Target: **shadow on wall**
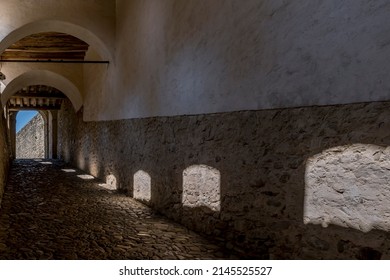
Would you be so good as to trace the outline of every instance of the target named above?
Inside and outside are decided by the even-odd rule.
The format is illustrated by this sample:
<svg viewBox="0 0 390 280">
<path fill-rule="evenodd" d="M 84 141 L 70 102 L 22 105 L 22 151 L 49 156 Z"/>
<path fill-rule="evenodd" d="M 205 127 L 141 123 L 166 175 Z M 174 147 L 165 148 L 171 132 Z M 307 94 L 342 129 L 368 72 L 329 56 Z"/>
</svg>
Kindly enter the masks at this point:
<svg viewBox="0 0 390 280">
<path fill-rule="evenodd" d="M 204 207 L 208 208 L 212 211 L 216 212 L 220 212 L 220 172 L 215 168 L 205 165 L 194 165 L 187 168 L 183 171 L 183 182 L 182 205 L 189 208 Z M 150 175 L 141 169 L 134 174 L 133 187 L 133 197 L 141 201 L 148 203 L 152 200 L 152 180 Z"/>
<path fill-rule="evenodd" d="M 83 122 L 81 113 L 71 116 L 72 111 L 62 110 L 63 118 L 69 122 L 62 122 L 63 138 L 75 164 L 88 168 L 90 160 L 101 161 L 99 178 L 114 173 L 119 183 L 119 190 L 128 191 L 136 198 L 145 202 L 158 212 L 196 231 L 215 236 L 225 241 L 226 246 L 253 258 L 292 259 L 377 258 L 381 252 L 381 258 L 390 258 L 389 228 L 386 222 L 386 203 L 380 204 L 378 200 L 385 202 L 387 194 L 386 158 L 389 152 L 385 147 L 390 146 L 389 102 L 376 103 L 218 114 L 210 116 L 199 116 L 160 118 L 105 122 Z M 108 137 L 97 137 L 99 131 Z M 203 190 L 203 184 L 209 184 L 209 189 Z M 213 198 L 208 200 L 201 197 L 208 196 Z M 120 137 L 127 141 L 117 141 Z"/>
<path fill-rule="evenodd" d="M 312 157 L 307 161 L 305 178 L 304 223 L 321 224 L 324 228 L 331 224 L 343 227 L 350 228 L 365 232 L 375 229 L 386 231 L 390 231 L 390 147 L 385 148 L 380 146 L 367 144 L 354 144 L 334 147 Z"/>
<path fill-rule="evenodd" d="M 183 171 L 182 178 L 182 223 L 197 231 L 203 232 L 209 235 L 221 236 L 223 226 L 221 227 L 220 217 L 221 205 L 221 175 L 219 170 L 207 165 L 200 164 L 190 166 Z"/>
<path fill-rule="evenodd" d="M 192 165 L 184 170 L 182 176 L 182 194 L 181 205 L 176 205 L 177 212 L 182 212 L 184 225 L 189 225 L 193 229 L 200 230 L 211 235 L 210 228 L 215 228 L 209 224 L 217 224 L 221 208 L 220 188 L 221 182 L 221 176 L 218 170 L 209 166 L 201 164 L 202 165 Z M 149 205 L 152 203 L 152 179 L 148 172 L 140 170 L 134 174 L 133 185 L 133 197 L 136 199 Z"/>
</svg>

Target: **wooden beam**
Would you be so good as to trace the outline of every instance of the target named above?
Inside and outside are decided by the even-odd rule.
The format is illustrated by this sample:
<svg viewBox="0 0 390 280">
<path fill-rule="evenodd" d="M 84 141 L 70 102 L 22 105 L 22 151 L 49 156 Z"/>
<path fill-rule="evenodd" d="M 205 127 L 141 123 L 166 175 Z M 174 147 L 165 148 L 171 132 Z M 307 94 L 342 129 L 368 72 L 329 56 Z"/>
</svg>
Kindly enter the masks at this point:
<svg viewBox="0 0 390 280">
<path fill-rule="evenodd" d="M 11 98 L 45 98 L 62 99 L 66 99 L 66 96 L 64 95 L 60 95 L 45 93 L 31 93 L 25 92 L 27 93 L 21 93 L 13 95 Z"/>
<path fill-rule="evenodd" d="M 35 60 L 40 59 L 46 60 L 51 59 L 56 60 L 54 59 L 60 60 L 58 59 L 66 60 L 64 59 L 73 60 L 82 60 L 86 57 L 84 52 L 31 52 L 16 52 L 12 53 L 6 52 L 1 55 L 2 59 L 5 60 L 15 60 L 22 59 L 24 60 L 31 59 Z"/>
<path fill-rule="evenodd" d="M 60 63 L 79 64 L 108 64 L 111 62 L 107 61 L 94 61 L 74 60 L 49 60 L 27 60 L 23 59 L 19 60 L 11 59 L 9 60 L 1 59 L 0 62 L 9 63 L 57 63 L 62 64 Z"/>
<path fill-rule="evenodd" d="M 88 50 L 88 47 L 77 47 L 79 48 L 71 47 L 64 47 L 59 49 L 47 48 L 49 47 L 36 48 L 22 47 L 20 48 L 7 48 L 4 52 L 4 53 L 8 52 L 12 53 L 13 52 L 18 52 L 37 53 L 62 53 L 85 52 Z M 4 55 L 5 54 L 1 55 L 4 56 Z"/>
<path fill-rule="evenodd" d="M 61 105 L 49 106 L 39 106 L 23 107 L 8 105 L 8 110 L 11 111 L 15 111 L 32 110 L 59 110 L 61 109 Z"/>
</svg>

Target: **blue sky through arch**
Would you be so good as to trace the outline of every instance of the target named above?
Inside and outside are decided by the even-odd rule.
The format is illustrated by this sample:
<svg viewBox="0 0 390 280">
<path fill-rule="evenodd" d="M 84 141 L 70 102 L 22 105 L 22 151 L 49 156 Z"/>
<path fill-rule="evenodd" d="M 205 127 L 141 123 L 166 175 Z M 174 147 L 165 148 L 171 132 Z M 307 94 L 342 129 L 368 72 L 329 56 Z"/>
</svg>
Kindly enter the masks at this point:
<svg viewBox="0 0 390 280">
<path fill-rule="evenodd" d="M 16 132 L 18 132 L 34 117 L 39 113 L 36 111 L 19 111 L 16 117 Z"/>
</svg>

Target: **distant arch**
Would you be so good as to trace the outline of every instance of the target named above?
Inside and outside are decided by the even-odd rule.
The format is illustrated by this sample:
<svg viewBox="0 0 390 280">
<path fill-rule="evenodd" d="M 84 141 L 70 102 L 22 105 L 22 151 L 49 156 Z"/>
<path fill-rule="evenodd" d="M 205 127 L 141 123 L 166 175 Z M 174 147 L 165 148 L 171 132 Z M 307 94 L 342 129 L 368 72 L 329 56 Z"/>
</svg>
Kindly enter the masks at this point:
<svg viewBox="0 0 390 280">
<path fill-rule="evenodd" d="M 22 74 L 10 82 L 6 87 L 1 95 L 1 102 L 3 107 L 5 107 L 9 99 L 19 90 L 25 87 L 32 85 L 44 85 L 53 87 L 59 90 L 67 96 L 70 100 L 76 112 L 80 109 L 83 103 L 82 97 L 80 92 L 76 86 L 71 82 L 63 76 L 48 70 L 32 70 Z"/>
<path fill-rule="evenodd" d="M 39 159 L 48 158 L 47 154 L 48 147 L 46 139 L 47 139 L 47 118 L 46 114 L 42 111 L 38 110 L 30 110 L 36 112 L 36 115 L 22 128 L 16 133 L 15 144 L 15 158 L 30 158 Z M 15 111 L 15 118 L 18 119 L 18 115 L 22 111 Z M 26 126 L 30 126 L 30 129 L 23 132 Z M 34 125 L 30 124 L 34 119 Z"/>
<path fill-rule="evenodd" d="M 113 61 L 111 53 L 105 44 L 93 33 L 87 29 L 82 27 L 68 22 L 53 20 L 42 20 L 38 21 L 35 21 L 24 25 L 16 29 L 7 35 L 0 43 L 0 53 L 2 53 L 11 45 L 27 36 L 38 33 L 45 32 L 59 32 L 68 34 L 78 38 L 89 44 L 91 47 L 96 49 L 96 50 L 103 60 Z"/>
</svg>

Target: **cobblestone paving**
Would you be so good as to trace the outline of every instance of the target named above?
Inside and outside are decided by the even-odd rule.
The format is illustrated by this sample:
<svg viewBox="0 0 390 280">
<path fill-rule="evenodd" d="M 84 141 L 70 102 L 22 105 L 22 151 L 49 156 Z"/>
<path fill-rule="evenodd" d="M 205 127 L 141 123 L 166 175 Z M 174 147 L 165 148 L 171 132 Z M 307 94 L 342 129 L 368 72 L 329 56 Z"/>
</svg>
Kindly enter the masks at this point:
<svg viewBox="0 0 390 280">
<path fill-rule="evenodd" d="M 10 175 L 0 211 L 0 259 L 220 259 L 229 257 L 218 246 L 211 243 L 205 239 L 181 226 L 153 213 L 151 209 L 127 196 L 108 190 L 101 186 L 101 182 L 96 179 L 85 180 L 78 177 L 82 172 L 78 170 L 74 172 L 65 172 L 66 165 L 59 161 L 15 160 L 11 169 Z"/>
</svg>

